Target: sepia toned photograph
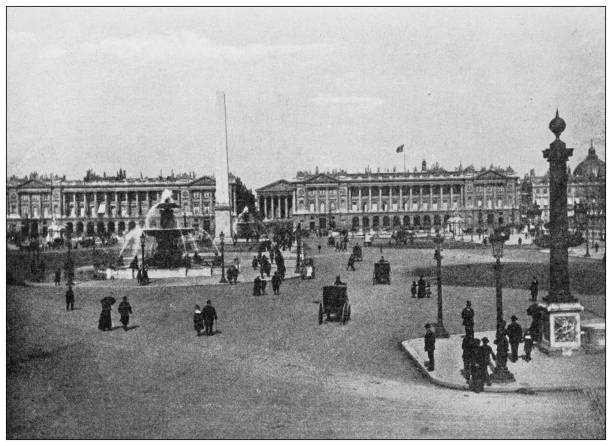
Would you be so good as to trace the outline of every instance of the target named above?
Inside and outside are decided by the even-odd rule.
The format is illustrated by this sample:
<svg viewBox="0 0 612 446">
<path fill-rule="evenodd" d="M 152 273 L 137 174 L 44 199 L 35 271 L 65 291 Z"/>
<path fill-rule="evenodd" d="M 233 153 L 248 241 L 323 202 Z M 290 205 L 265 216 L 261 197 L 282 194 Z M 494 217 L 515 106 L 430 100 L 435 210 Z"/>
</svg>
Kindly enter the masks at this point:
<svg viewBox="0 0 612 446">
<path fill-rule="evenodd" d="M 491 7 L 6 6 L 6 164 L 5 181 L 6 439 L 153 440 L 523 439 L 600 440 L 606 439 L 606 41 L 606 7 Z"/>
</svg>

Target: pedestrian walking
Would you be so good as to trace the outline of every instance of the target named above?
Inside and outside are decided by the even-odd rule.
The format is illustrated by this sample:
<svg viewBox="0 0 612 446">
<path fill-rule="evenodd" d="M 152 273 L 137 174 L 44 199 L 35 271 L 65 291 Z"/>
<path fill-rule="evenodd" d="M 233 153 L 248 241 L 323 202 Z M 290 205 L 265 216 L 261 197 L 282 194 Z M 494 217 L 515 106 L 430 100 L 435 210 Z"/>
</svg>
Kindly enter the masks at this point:
<svg viewBox="0 0 612 446">
<path fill-rule="evenodd" d="M 59 268 L 55 270 L 54 281 L 55 286 L 59 286 L 61 282 L 61 269 Z"/>
<path fill-rule="evenodd" d="M 435 349 L 435 342 L 436 340 L 434 332 L 431 329 L 431 324 L 427 323 L 425 326 L 426 332 L 424 339 L 424 348 L 428 355 L 428 361 L 426 365 L 429 371 L 434 371 L 435 367 L 434 353 Z"/>
<path fill-rule="evenodd" d="M 215 308 L 211 304 L 211 300 L 207 300 L 206 304 L 202 310 L 202 316 L 204 324 L 205 329 L 205 333 L 208 337 L 213 335 L 213 325 L 215 320 L 217 320 L 217 314 Z"/>
<path fill-rule="evenodd" d="M 531 329 L 527 329 L 524 336 L 524 352 L 523 359 L 528 363 L 531 359 L 531 352 L 533 348 L 533 336 L 531 332 Z"/>
<path fill-rule="evenodd" d="M 265 277 L 261 279 L 260 282 L 261 295 L 266 295 L 266 290 L 267 282 L 265 278 Z"/>
<path fill-rule="evenodd" d="M 279 295 L 280 293 L 280 287 L 282 280 L 282 279 L 278 271 L 276 271 L 273 276 L 271 280 L 272 284 L 273 292 L 274 295 Z"/>
<path fill-rule="evenodd" d="M 199 337 L 201 335 L 201 331 L 204 329 L 202 313 L 200 308 L 199 305 L 195 305 L 193 317 L 194 329 Z"/>
<path fill-rule="evenodd" d="M 416 281 L 413 281 L 412 284 L 411 288 L 411 292 L 412 298 L 416 298 L 417 296 L 417 285 Z"/>
<path fill-rule="evenodd" d="M 417 294 L 419 299 L 424 298 L 425 298 L 426 294 L 426 286 L 425 279 L 424 281 L 422 274 L 419 278 L 417 288 Z"/>
<path fill-rule="evenodd" d="M 483 365 L 484 363 L 483 377 L 487 385 L 491 387 L 491 379 L 488 370 L 490 367 L 492 374 L 495 370 L 495 365 L 491 359 L 496 360 L 496 356 L 489 344 L 489 340 L 487 337 L 483 337 L 482 340 L 481 353 L 483 356 Z"/>
<path fill-rule="evenodd" d="M 112 305 L 116 302 L 115 298 L 111 296 L 107 296 L 100 300 L 102 306 L 102 310 L 100 315 L 98 329 L 102 331 L 108 331 L 112 330 L 111 309 Z"/>
<path fill-rule="evenodd" d="M 533 276 L 533 278 L 532 282 L 530 286 L 531 298 L 532 301 L 537 301 L 538 293 L 538 281 L 536 276 Z"/>
<path fill-rule="evenodd" d="M 138 258 L 136 255 L 133 260 L 131 262 L 129 268 L 131 269 L 132 275 L 132 279 L 136 278 L 135 277 L 135 273 L 139 268 L 139 263 Z"/>
<path fill-rule="evenodd" d="M 594 245 L 595 252 L 596 254 L 598 253 L 599 245 L 596 241 Z"/>
<path fill-rule="evenodd" d="M 351 271 L 355 271 L 354 262 L 355 264 L 355 258 L 354 254 L 351 254 L 349 257 L 347 267 L 347 271 L 348 271 L 350 267 Z"/>
<path fill-rule="evenodd" d="M 71 285 L 69 285 L 65 295 L 66 305 L 66 311 L 70 311 L 74 310 L 74 304 L 75 298 L 73 290 Z"/>
<path fill-rule="evenodd" d="M 510 347 L 511 351 L 510 360 L 512 362 L 517 362 L 518 358 L 518 351 L 519 345 L 521 341 L 523 331 L 521 326 L 517 322 L 517 318 L 514 314 L 511 317 L 511 322 L 506 329 Z"/>
<path fill-rule="evenodd" d="M 317 247 L 318 248 L 318 252 L 320 255 L 321 251 L 321 244 L 319 243 Z"/>
<path fill-rule="evenodd" d="M 132 314 L 132 308 L 128 301 L 127 296 L 123 296 L 123 301 L 119 304 L 118 309 L 119 314 L 120 312 L 120 321 L 123 326 L 125 332 L 127 331 L 129 322 L 130 314 Z"/>
<path fill-rule="evenodd" d="M 431 286 L 430 281 L 427 281 L 426 284 L 426 296 L 427 298 L 431 298 Z"/>
<path fill-rule="evenodd" d="M 140 268 L 137 270 L 137 274 L 136 276 L 137 282 L 139 285 L 143 285 L 143 278 L 141 269 Z"/>
<path fill-rule="evenodd" d="M 258 269 L 258 261 L 257 256 L 253 256 L 252 265 L 253 269 L 256 270 Z"/>
<path fill-rule="evenodd" d="M 260 296 L 261 294 L 261 279 L 259 275 L 255 277 L 253 285 L 253 296 Z"/>
<path fill-rule="evenodd" d="M 471 334 L 473 337 L 474 331 L 474 311 L 471 306 L 471 301 L 466 301 L 466 307 L 462 311 L 461 315 L 462 319 L 462 324 L 464 325 L 466 334 Z"/>
</svg>

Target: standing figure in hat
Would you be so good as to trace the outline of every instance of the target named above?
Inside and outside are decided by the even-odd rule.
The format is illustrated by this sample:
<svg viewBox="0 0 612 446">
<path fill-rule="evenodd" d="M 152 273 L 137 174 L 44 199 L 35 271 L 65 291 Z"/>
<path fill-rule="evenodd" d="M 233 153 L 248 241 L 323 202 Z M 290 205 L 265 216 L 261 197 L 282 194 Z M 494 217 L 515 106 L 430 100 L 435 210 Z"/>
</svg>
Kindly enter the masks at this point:
<svg viewBox="0 0 612 446">
<path fill-rule="evenodd" d="M 99 320 L 99 324 L 98 329 L 104 331 L 108 331 L 112 330 L 111 311 L 111 306 L 117 301 L 112 296 L 108 296 L 101 299 L 102 309 Z"/>
<path fill-rule="evenodd" d="M 434 359 L 435 343 L 436 340 L 434 332 L 431 329 L 431 324 L 427 323 L 425 326 L 426 332 L 424 339 L 424 349 L 428 355 L 428 371 L 434 371 L 435 363 Z"/>
<path fill-rule="evenodd" d="M 509 341 L 511 351 L 510 360 L 512 362 L 516 362 L 518 359 L 518 351 L 519 345 L 522 339 L 522 335 L 523 331 L 521 326 L 517 322 L 517 318 L 514 314 L 511 317 L 511 322 L 506 329 Z"/>
<path fill-rule="evenodd" d="M 128 301 L 127 296 L 123 296 L 123 301 L 119 304 L 118 309 L 119 314 L 120 312 L 120 321 L 122 324 L 125 331 L 127 331 L 129 322 L 129 316 L 132 312 L 131 306 Z"/>
<path fill-rule="evenodd" d="M 461 316 L 463 321 L 462 323 L 464 326 L 466 335 L 470 333 L 473 337 L 474 331 L 474 311 L 471 306 L 471 301 L 468 300 L 466 303 L 466 307 L 462 310 Z"/>
<path fill-rule="evenodd" d="M 217 314 L 215 308 L 211 304 L 211 300 L 207 300 L 206 304 L 202 310 L 202 315 L 204 323 L 205 329 L 205 333 L 208 337 L 213 335 L 213 326 L 214 322 L 217 318 Z"/>
<path fill-rule="evenodd" d="M 66 300 L 66 311 L 73 310 L 74 310 L 74 304 L 75 298 L 73 290 L 71 285 L 68 285 L 68 289 L 65 296 Z"/>
</svg>

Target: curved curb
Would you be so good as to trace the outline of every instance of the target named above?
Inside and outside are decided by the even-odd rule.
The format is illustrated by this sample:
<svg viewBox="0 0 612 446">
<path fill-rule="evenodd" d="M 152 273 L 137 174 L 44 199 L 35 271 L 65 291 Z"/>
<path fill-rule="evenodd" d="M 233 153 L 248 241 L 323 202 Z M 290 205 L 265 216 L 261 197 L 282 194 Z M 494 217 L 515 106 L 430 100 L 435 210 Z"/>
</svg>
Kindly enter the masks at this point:
<svg viewBox="0 0 612 446">
<path fill-rule="evenodd" d="M 588 390 L 606 390 L 605 385 L 599 386 L 578 386 L 572 385 L 570 386 L 528 387 L 513 388 L 493 387 L 485 386 L 482 393 L 510 393 L 531 394 L 540 392 L 574 392 Z M 431 383 L 442 387 L 451 389 L 471 392 L 467 384 L 462 385 L 441 380 L 432 376 L 425 367 L 418 359 L 417 355 L 411 349 L 407 347 L 400 341 L 400 346 L 407 354 L 416 365 L 419 370 Z"/>
<path fill-rule="evenodd" d="M 136 288 L 140 289 L 172 287 L 206 287 L 229 286 L 229 283 L 224 284 L 217 282 L 201 284 L 197 283 L 180 283 L 182 282 L 158 284 L 154 282 L 144 286 L 135 284 L 127 284 L 115 285 L 117 281 L 107 280 L 93 281 L 89 281 L 72 284 L 73 288 L 89 289 L 108 288 Z M 65 288 L 67 284 L 63 284 L 57 286 L 49 282 L 41 283 L 24 280 L 24 286 L 39 288 Z M 298 275 L 290 277 L 286 277 L 283 282 L 290 280 L 300 279 L 302 277 Z M 244 282 L 237 282 L 237 284 L 252 284 L 252 282 L 246 281 Z M 113 283 L 113 285 L 104 285 L 107 283 Z M 93 282 L 97 284 L 88 285 Z M 121 280 L 129 280 L 127 279 L 118 279 Z"/>
</svg>

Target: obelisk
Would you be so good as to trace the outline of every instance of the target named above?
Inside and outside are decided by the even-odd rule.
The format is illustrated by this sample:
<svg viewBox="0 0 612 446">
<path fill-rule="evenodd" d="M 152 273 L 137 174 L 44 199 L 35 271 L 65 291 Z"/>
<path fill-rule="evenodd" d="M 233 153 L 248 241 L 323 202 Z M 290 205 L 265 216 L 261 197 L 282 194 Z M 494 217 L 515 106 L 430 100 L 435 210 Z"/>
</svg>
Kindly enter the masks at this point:
<svg viewBox="0 0 612 446">
<path fill-rule="evenodd" d="M 225 92 L 217 92 L 216 95 L 218 120 L 219 124 L 219 137 L 216 149 L 215 178 L 216 180 L 215 205 L 215 240 L 219 240 L 219 236 L 222 232 L 226 238 L 231 237 L 231 209 L 229 195 L 229 179 L 228 156 L 227 125 L 227 119 L 225 97 Z"/>
</svg>

